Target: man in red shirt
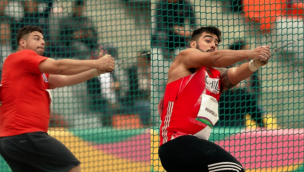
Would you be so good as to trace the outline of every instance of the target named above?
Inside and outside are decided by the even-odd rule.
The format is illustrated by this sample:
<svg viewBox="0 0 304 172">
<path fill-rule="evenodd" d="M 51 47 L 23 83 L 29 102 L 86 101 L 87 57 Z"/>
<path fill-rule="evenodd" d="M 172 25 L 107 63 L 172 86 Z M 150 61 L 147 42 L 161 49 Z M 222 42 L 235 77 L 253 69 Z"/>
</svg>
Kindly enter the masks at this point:
<svg viewBox="0 0 304 172">
<path fill-rule="evenodd" d="M 50 98 L 46 89 L 53 89 L 57 87 L 61 87 L 78 84 L 104 73 L 113 71 L 115 67 L 114 59 L 110 55 L 106 55 L 96 60 L 76 60 L 68 59 L 56 60 L 42 56 L 45 48 L 45 43 L 42 28 L 34 26 L 27 26 L 18 30 L 17 36 L 18 46 L 17 52 L 8 56 L 3 65 L 2 78 L 0 89 L 0 153 L 14 172 L 34 171 L 45 171 L 80 172 L 80 163 L 72 153 L 60 142 L 47 134 L 50 115 Z"/>
<path fill-rule="evenodd" d="M 231 88 L 254 73 L 260 67 L 266 64 L 271 54 L 268 46 L 258 47 L 252 50 L 241 50 L 237 51 L 231 50 L 217 50 L 218 45 L 221 41 L 221 32 L 217 27 L 201 27 L 193 32 L 190 44 L 191 48 L 184 50 L 178 54 L 169 69 L 166 89 L 163 97 L 159 105 L 159 112 L 161 116 L 159 157 L 163 166 L 167 172 L 182 172 L 233 171 L 244 172 L 242 165 L 230 154 L 222 148 L 208 140 L 212 129 L 219 118 L 218 111 L 218 103 L 221 92 Z M 243 64 L 238 67 L 226 69 L 218 67 L 227 67 L 250 58 L 251 61 Z"/>
</svg>

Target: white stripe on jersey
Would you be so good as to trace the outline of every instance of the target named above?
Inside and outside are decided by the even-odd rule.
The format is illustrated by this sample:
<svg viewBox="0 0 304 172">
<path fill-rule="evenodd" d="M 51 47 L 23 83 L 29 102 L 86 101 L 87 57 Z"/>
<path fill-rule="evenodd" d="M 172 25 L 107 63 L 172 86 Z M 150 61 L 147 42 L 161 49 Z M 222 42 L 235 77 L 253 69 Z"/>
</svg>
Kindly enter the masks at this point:
<svg viewBox="0 0 304 172">
<path fill-rule="evenodd" d="M 168 140 L 168 138 L 167 133 L 168 133 L 167 129 L 169 126 L 171 118 L 173 108 L 174 102 L 168 101 L 167 113 L 165 118 L 164 125 L 162 129 L 163 143 L 163 144 L 167 142 Z"/>
</svg>

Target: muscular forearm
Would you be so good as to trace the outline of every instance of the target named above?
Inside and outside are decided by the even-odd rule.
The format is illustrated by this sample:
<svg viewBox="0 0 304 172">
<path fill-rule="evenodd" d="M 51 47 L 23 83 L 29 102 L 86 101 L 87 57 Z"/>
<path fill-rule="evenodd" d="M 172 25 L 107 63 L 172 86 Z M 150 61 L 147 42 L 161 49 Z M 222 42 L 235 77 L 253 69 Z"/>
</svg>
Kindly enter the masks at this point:
<svg viewBox="0 0 304 172">
<path fill-rule="evenodd" d="M 99 75 L 99 74 L 96 69 L 92 69 L 75 75 L 72 75 L 66 76 L 66 79 L 65 86 L 75 85 L 86 81 L 94 77 L 100 76 Z"/>
<path fill-rule="evenodd" d="M 228 77 L 231 83 L 231 84 L 235 85 L 242 81 L 251 76 L 254 72 L 252 72 L 249 68 L 249 63 L 245 63 L 239 66 L 240 67 L 229 68 L 228 71 Z"/>
<path fill-rule="evenodd" d="M 73 75 L 77 74 L 93 69 L 97 69 L 99 73 L 103 73 L 107 71 L 111 71 L 115 69 L 115 64 L 114 60 L 110 55 L 106 54 L 105 56 L 100 56 L 100 58 L 95 60 L 73 60 L 69 59 L 55 60 L 51 58 L 48 58 L 40 63 L 39 65 L 39 69 L 41 73 L 55 74 L 60 75 Z"/>
<path fill-rule="evenodd" d="M 227 67 L 232 65 L 236 63 L 241 61 L 246 60 L 249 58 L 250 52 L 252 50 L 241 50 L 237 51 L 229 50 L 219 50 L 212 53 L 214 54 L 212 63 L 214 66 L 215 67 Z"/>
<path fill-rule="evenodd" d="M 59 87 L 69 86 L 79 84 L 88 80 L 94 77 L 96 77 L 100 75 L 100 73 L 98 73 L 97 69 L 92 69 L 78 74 L 72 75 L 50 75 L 49 78 L 49 82 L 51 89 L 53 89 Z"/>
<path fill-rule="evenodd" d="M 57 70 L 55 74 L 70 75 L 78 74 L 82 72 L 87 71 L 91 69 L 97 68 L 97 64 L 95 60 L 77 60 L 67 59 L 63 59 L 61 60 L 57 60 Z"/>
<path fill-rule="evenodd" d="M 193 48 L 189 49 L 187 49 L 181 52 L 177 57 L 187 68 L 191 68 L 210 67 L 227 67 L 232 65 L 238 62 L 242 61 L 246 59 L 250 56 L 250 51 L 252 50 L 241 50 L 237 51 L 229 50 L 220 50 L 212 52 L 203 52 L 197 49 Z"/>
<path fill-rule="evenodd" d="M 176 57 L 177 61 L 181 61 L 187 69 L 193 68 L 208 67 L 227 67 L 232 65 L 238 62 L 250 59 L 255 59 L 254 64 L 255 65 L 250 65 L 252 71 L 253 70 L 257 70 L 259 65 L 260 66 L 261 66 L 265 65 L 271 56 L 271 54 L 268 46 L 257 47 L 257 48 L 250 50 L 216 50 L 212 52 L 205 52 L 201 50 L 194 48 L 197 47 L 196 42 L 193 41 L 190 43 L 192 48 L 183 51 Z M 213 49 L 209 49 L 207 50 L 211 50 Z"/>
</svg>

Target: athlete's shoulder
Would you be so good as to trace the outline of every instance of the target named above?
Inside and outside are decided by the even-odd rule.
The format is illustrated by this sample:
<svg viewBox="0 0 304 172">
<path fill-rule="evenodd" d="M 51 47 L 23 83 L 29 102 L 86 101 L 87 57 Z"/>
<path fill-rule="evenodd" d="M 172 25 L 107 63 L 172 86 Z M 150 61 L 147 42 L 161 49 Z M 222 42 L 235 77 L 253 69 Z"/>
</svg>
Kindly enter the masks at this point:
<svg viewBox="0 0 304 172">
<path fill-rule="evenodd" d="M 5 61 L 8 61 L 6 62 L 11 61 L 13 60 L 14 61 L 22 58 L 23 57 L 20 52 L 21 51 L 18 51 L 13 53 L 9 55 L 8 55 Z"/>
<path fill-rule="evenodd" d="M 35 51 L 27 49 L 19 51 L 16 53 L 27 55 L 27 54 L 32 55 L 38 55 Z"/>
<path fill-rule="evenodd" d="M 26 49 L 27 50 L 21 50 L 11 54 L 10 56 L 15 56 L 22 57 L 30 55 L 38 55 L 35 51 Z"/>
<path fill-rule="evenodd" d="M 6 59 L 5 61 L 14 61 L 14 62 L 26 59 L 29 57 L 36 58 L 34 57 L 41 56 L 34 51 L 32 50 L 20 50 L 22 51 L 18 51 L 9 55 Z"/>
<path fill-rule="evenodd" d="M 182 61 L 188 56 L 189 56 L 189 54 L 193 52 L 192 48 L 188 48 L 190 49 L 186 49 L 179 52 L 176 56 L 174 60 L 175 61 L 179 61 L 177 62 Z"/>
<path fill-rule="evenodd" d="M 187 49 L 180 51 L 180 52 L 176 57 L 176 59 L 183 61 L 186 60 L 186 62 L 189 58 L 196 57 L 198 56 L 196 55 L 200 55 L 201 51 L 195 48 L 187 48 Z"/>
<path fill-rule="evenodd" d="M 34 52 L 36 51 L 25 49 L 27 50 L 23 50 L 19 51 L 17 55 L 23 58 L 27 59 L 31 58 L 29 59 L 34 58 L 36 59 L 38 57 L 44 57 L 38 54 L 36 53 L 38 52 Z"/>
</svg>

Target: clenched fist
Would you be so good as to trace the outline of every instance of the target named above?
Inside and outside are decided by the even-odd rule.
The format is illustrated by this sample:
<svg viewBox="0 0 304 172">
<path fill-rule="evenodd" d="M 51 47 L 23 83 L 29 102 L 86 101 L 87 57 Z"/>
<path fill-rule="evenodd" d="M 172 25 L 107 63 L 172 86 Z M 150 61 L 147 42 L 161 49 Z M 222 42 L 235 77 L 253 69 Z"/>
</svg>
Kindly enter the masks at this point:
<svg viewBox="0 0 304 172">
<path fill-rule="evenodd" d="M 268 61 L 271 57 L 271 53 L 269 47 L 270 46 L 260 46 L 262 47 L 258 47 L 252 50 L 251 51 L 249 57 L 249 59 L 259 59 L 260 61 L 264 61 L 264 62 Z"/>
<path fill-rule="evenodd" d="M 100 58 L 96 60 L 97 66 L 98 66 L 97 69 L 99 72 L 100 73 L 104 73 L 113 71 L 115 68 L 115 63 L 114 59 L 111 55 L 107 54 L 105 55 L 101 55 L 99 56 Z"/>
</svg>

